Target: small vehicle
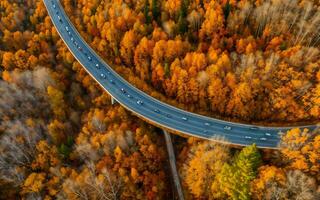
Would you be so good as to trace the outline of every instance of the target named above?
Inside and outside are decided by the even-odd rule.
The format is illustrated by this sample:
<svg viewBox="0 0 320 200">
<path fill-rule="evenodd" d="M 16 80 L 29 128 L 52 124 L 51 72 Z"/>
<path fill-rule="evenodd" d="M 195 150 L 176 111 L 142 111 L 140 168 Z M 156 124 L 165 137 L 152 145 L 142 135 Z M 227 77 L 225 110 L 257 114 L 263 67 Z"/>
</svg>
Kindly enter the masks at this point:
<svg viewBox="0 0 320 200">
<path fill-rule="evenodd" d="M 264 134 L 267 136 L 271 136 L 271 134 L 267 132 L 267 133 Z"/>
<path fill-rule="evenodd" d="M 143 105 L 143 101 L 139 100 L 137 102 L 138 105 Z"/>
<path fill-rule="evenodd" d="M 62 20 L 60 16 L 59 15 L 57 16 L 59 21 L 62 22 Z"/>
<path fill-rule="evenodd" d="M 233 128 L 229 126 L 225 126 L 224 129 L 227 130 L 231 130 Z"/>
<path fill-rule="evenodd" d="M 252 130 L 258 130 L 259 128 L 254 126 L 249 128 Z"/>
<path fill-rule="evenodd" d="M 187 121 L 188 119 L 189 118 L 183 117 L 182 116 L 182 120 Z"/>
</svg>

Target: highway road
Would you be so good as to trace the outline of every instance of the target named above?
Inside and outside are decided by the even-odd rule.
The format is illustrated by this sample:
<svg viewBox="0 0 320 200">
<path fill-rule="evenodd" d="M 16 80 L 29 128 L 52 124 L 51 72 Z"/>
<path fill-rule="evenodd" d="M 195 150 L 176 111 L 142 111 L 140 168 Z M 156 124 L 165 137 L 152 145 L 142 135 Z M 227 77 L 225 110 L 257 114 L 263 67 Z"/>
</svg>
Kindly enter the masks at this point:
<svg viewBox="0 0 320 200">
<path fill-rule="evenodd" d="M 62 39 L 74 56 L 89 74 L 120 104 L 140 117 L 152 122 L 162 128 L 188 135 L 200 138 L 214 140 L 221 137 L 225 138 L 225 143 L 229 143 L 244 146 L 254 143 L 261 148 L 277 148 L 282 133 L 294 127 L 273 127 L 259 126 L 225 121 L 196 114 L 182 110 L 162 102 L 137 89 L 119 75 L 100 57 L 95 52 L 84 40 L 73 25 L 66 14 L 59 0 L 43 0 L 52 21 Z M 316 128 L 315 124 L 306 126 L 300 126 L 300 128 L 308 128 L 312 130 Z"/>
</svg>

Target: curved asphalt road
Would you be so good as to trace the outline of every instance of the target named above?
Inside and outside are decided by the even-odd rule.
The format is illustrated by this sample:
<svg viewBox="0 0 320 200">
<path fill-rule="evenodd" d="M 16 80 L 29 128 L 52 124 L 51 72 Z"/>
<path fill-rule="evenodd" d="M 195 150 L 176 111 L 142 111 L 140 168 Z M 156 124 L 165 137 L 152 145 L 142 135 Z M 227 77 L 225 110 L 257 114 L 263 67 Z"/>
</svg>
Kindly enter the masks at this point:
<svg viewBox="0 0 320 200">
<path fill-rule="evenodd" d="M 75 57 L 82 65 L 89 74 L 115 99 L 123 106 L 137 115 L 154 123 L 162 127 L 188 135 L 200 138 L 215 140 L 214 139 L 224 137 L 228 143 L 245 146 L 254 143 L 259 147 L 264 148 L 277 148 L 281 133 L 293 127 L 274 127 L 254 126 L 246 124 L 236 123 L 220 120 L 199 115 L 179 109 L 162 102 L 152 97 L 137 89 L 125 80 L 112 69 L 108 64 L 104 62 L 86 42 L 82 38 L 67 16 L 59 0 L 44 0 L 45 5 L 53 23 L 64 42 Z M 312 130 L 317 127 L 313 125 L 308 126 L 300 126 L 300 128 L 308 128 Z"/>
</svg>

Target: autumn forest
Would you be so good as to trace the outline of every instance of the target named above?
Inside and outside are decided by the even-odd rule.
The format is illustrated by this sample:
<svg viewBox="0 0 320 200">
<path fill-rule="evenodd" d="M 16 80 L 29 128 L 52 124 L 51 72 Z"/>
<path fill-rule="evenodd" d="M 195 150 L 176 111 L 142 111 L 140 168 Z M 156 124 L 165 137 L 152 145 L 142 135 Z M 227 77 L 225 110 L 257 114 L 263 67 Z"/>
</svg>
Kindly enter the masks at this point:
<svg viewBox="0 0 320 200">
<path fill-rule="evenodd" d="M 86 42 L 118 73 L 137 88 L 154 97 L 173 106 L 195 113 L 225 120 L 250 124 L 286 126 L 301 124 L 317 124 L 320 118 L 320 3 L 316 0 L 112 0 L 60 0 L 68 16 Z M 85 70 L 67 48 L 53 25 L 42 0 L 0 0 L 0 200 L 54 200 L 81 200 L 138 199 L 157 200 L 178 199 L 163 133 L 161 129 L 136 116 L 119 104 L 111 104 L 111 98 Z M 278 149 L 260 149 L 254 144 L 244 147 L 229 145 L 225 138 L 216 138 L 212 141 L 176 134 L 171 134 L 184 199 L 250 200 L 320 200 L 320 129 L 311 130 L 295 128 L 282 134 Z"/>
</svg>

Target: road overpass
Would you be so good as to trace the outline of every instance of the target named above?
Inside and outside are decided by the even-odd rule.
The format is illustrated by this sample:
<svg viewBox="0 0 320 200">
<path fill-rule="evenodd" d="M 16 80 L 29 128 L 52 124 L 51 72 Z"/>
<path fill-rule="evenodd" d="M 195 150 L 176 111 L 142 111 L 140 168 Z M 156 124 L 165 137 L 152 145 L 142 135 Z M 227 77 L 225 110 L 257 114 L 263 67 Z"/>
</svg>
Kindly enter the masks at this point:
<svg viewBox="0 0 320 200">
<path fill-rule="evenodd" d="M 223 137 L 230 144 L 245 146 L 254 143 L 259 147 L 264 148 L 277 148 L 282 133 L 294 127 L 269 127 L 230 122 L 208 117 L 185 111 L 162 102 L 137 89 L 118 74 L 86 43 L 74 26 L 66 14 L 59 0 L 44 0 L 45 6 L 54 25 L 62 39 L 71 52 L 78 61 L 97 83 L 113 98 L 123 106 L 140 117 L 162 128 L 194 137 L 213 140 Z M 298 127 L 302 128 L 316 129 L 316 125 L 307 125 Z"/>
</svg>

